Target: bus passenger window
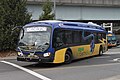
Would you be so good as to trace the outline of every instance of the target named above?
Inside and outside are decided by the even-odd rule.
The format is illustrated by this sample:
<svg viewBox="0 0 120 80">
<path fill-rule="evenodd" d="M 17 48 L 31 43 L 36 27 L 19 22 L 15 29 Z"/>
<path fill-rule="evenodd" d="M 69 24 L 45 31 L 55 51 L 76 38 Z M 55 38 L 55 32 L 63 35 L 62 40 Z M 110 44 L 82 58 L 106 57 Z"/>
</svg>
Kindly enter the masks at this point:
<svg viewBox="0 0 120 80">
<path fill-rule="evenodd" d="M 100 33 L 98 33 L 98 43 L 101 43 L 102 38 L 102 34 Z"/>
<path fill-rule="evenodd" d="M 66 46 L 67 45 L 72 44 L 72 31 L 66 30 L 65 31 L 64 36 Z"/>
<path fill-rule="evenodd" d="M 85 31 L 84 34 L 84 38 L 86 38 L 82 40 L 83 44 L 90 44 L 92 39 L 90 36 L 91 32 Z"/>
<path fill-rule="evenodd" d="M 106 33 L 103 33 L 102 36 L 105 40 L 106 38 Z"/>
<path fill-rule="evenodd" d="M 98 40 L 97 39 L 97 33 L 92 33 L 94 34 L 94 38 L 95 44 L 96 44 Z"/>
<path fill-rule="evenodd" d="M 80 44 L 82 39 L 82 32 L 80 31 L 73 31 L 73 44 Z"/>
<path fill-rule="evenodd" d="M 58 28 L 58 30 L 55 30 L 53 36 L 53 46 L 54 48 L 58 48 L 62 46 L 63 46 L 62 34 L 62 30 L 61 32 Z"/>
</svg>

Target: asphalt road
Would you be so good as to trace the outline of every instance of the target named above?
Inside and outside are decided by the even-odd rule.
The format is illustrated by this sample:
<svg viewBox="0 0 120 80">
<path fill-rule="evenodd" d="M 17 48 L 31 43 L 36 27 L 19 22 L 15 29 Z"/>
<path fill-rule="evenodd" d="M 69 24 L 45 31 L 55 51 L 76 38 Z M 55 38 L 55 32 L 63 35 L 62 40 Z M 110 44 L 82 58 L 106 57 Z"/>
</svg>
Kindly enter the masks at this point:
<svg viewBox="0 0 120 80">
<path fill-rule="evenodd" d="M 21 67 L 25 69 L 18 68 L 20 67 L 16 67 L 13 65 L 7 64 L 0 61 L 0 80 L 120 80 L 120 47 L 115 47 L 110 49 L 109 48 L 108 52 L 104 53 L 104 55 L 102 56 L 98 56 L 85 59 L 78 60 L 74 61 L 70 64 L 43 64 L 33 63 L 23 62 L 19 62 L 13 59 L 14 60 L 5 60 L 8 62 L 12 63 Z M 34 73 L 36 75 L 31 75 Z M 28 71 L 31 70 L 32 72 Z M 28 70 L 23 70 L 26 69 Z"/>
</svg>

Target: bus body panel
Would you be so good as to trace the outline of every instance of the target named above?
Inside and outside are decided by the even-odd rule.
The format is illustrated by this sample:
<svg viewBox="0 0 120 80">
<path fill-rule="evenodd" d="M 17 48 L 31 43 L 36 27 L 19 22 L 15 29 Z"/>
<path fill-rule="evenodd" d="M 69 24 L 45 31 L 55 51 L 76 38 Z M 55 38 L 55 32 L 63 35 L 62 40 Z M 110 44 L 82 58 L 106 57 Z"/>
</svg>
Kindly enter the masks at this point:
<svg viewBox="0 0 120 80">
<path fill-rule="evenodd" d="M 99 54 L 99 50 L 100 44 L 95 44 L 95 47 L 93 52 L 90 52 L 90 45 L 84 45 L 72 47 L 70 47 L 72 50 L 72 54 L 73 52 L 74 59 L 78 59 L 87 57 L 97 55 Z"/>
<path fill-rule="evenodd" d="M 67 48 L 62 48 L 64 49 L 57 50 L 55 53 L 55 55 L 53 63 L 63 63 L 65 60 L 65 55 Z"/>
<path fill-rule="evenodd" d="M 92 56 L 99 55 L 100 44 L 102 47 L 103 45 L 103 49 L 105 45 L 101 43 L 97 44 L 95 44 L 95 48 L 93 53 L 90 52 L 90 45 L 77 46 L 71 47 L 69 48 L 72 50 L 72 54 L 74 58 L 75 59 L 79 59 L 88 57 Z M 64 49 L 57 50 L 55 53 L 55 55 L 53 63 L 63 63 L 65 60 L 65 54 L 68 48 L 62 48 Z"/>
<path fill-rule="evenodd" d="M 74 59 L 84 58 L 84 57 L 88 56 L 88 55 L 90 52 L 90 45 L 83 45 L 85 46 L 80 45 L 82 46 L 77 46 L 71 47 L 73 53 Z"/>
</svg>

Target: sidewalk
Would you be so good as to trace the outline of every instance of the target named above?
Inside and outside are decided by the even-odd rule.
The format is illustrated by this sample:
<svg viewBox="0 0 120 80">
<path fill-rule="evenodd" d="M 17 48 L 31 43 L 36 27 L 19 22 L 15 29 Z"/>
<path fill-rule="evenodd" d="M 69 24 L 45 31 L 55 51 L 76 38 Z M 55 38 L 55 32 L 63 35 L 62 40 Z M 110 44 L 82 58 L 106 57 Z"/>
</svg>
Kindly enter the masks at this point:
<svg viewBox="0 0 120 80">
<path fill-rule="evenodd" d="M 5 60 L 16 59 L 18 57 L 16 56 L 8 56 L 10 57 L 5 57 L 1 58 L 0 56 L 0 61 Z"/>
</svg>

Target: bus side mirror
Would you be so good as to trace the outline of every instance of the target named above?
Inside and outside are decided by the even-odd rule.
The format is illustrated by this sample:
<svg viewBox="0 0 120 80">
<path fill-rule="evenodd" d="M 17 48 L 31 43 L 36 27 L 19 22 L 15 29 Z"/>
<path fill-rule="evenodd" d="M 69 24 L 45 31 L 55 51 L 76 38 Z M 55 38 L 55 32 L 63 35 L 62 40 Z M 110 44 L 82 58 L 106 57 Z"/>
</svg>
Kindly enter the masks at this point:
<svg viewBox="0 0 120 80">
<path fill-rule="evenodd" d="M 21 40 L 24 36 L 24 30 L 22 26 L 17 26 L 13 28 L 12 27 L 11 35 L 13 35 L 14 31 L 17 29 L 22 29 L 23 31 L 23 35 L 22 33 Z"/>
<path fill-rule="evenodd" d="M 19 28 L 22 29 L 24 27 L 20 26 L 17 26 L 13 28 L 12 27 L 12 31 L 14 31 Z"/>
</svg>

